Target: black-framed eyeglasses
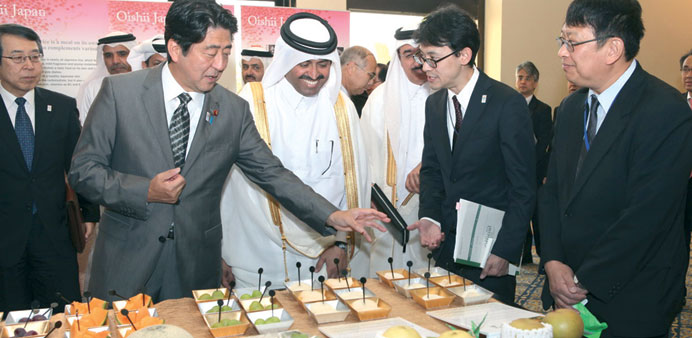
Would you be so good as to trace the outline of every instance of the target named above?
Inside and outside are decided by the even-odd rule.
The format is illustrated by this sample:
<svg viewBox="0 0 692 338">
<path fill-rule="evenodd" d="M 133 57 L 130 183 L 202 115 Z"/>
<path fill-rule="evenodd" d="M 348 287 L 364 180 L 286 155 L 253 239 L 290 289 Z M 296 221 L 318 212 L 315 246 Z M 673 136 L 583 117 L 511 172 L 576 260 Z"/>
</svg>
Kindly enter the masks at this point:
<svg viewBox="0 0 692 338">
<path fill-rule="evenodd" d="M 425 63 L 432 68 L 436 68 L 438 63 L 451 56 L 457 53 L 459 51 L 454 51 L 449 54 L 438 59 L 428 58 L 423 57 L 423 56 L 420 52 L 414 55 L 414 59 L 419 65 L 423 65 Z"/>
<path fill-rule="evenodd" d="M 376 73 L 372 72 L 367 72 L 364 68 L 359 65 L 357 64 L 359 63 L 354 62 L 355 65 L 364 72 L 368 74 L 369 78 L 369 80 L 372 80 L 376 75 Z"/>
<path fill-rule="evenodd" d="M 570 53 L 574 52 L 574 50 L 576 46 L 591 42 L 607 39 L 613 37 L 611 36 L 603 36 L 605 37 L 600 37 L 584 41 L 576 42 L 571 41 L 566 39 L 562 37 L 557 37 L 556 40 L 558 44 L 558 48 L 561 48 L 564 44 Z"/>
<path fill-rule="evenodd" d="M 43 54 L 39 53 L 38 54 L 26 55 L 6 56 L 2 56 L 2 58 L 10 59 L 13 63 L 20 64 L 25 63 L 28 58 L 32 63 L 38 63 L 42 62 Z"/>
<path fill-rule="evenodd" d="M 686 66 L 680 69 L 682 73 L 692 73 L 692 68 Z"/>
</svg>

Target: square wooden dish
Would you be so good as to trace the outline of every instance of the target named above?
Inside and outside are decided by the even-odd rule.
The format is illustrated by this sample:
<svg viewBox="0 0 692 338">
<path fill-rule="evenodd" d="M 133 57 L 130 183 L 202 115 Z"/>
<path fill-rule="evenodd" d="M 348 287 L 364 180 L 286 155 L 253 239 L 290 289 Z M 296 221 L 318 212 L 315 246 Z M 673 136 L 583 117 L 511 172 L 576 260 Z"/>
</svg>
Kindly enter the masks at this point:
<svg viewBox="0 0 692 338">
<path fill-rule="evenodd" d="M 427 288 L 411 290 L 410 292 L 412 297 L 418 304 L 422 306 L 426 309 L 430 309 L 444 307 L 449 305 L 454 301 L 455 295 L 448 291 L 444 288 L 440 287 L 429 287 L 429 294 L 432 299 L 427 299 L 426 297 L 428 293 Z"/>
</svg>

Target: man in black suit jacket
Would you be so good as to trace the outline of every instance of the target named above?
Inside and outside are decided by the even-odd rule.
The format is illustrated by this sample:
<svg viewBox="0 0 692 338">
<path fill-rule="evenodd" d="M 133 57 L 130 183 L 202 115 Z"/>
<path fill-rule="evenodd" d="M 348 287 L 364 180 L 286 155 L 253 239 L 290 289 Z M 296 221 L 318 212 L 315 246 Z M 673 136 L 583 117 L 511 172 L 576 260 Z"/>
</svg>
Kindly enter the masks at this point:
<svg viewBox="0 0 692 338">
<path fill-rule="evenodd" d="M 2 100 L 0 107 L 0 151 L 4 155 L 0 167 L 0 234 L 0 312 L 30 308 L 33 300 L 38 300 L 43 308 L 57 300 L 55 293 L 60 291 L 68 300 L 80 300 L 76 252 L 71 243 L 66 221 L 65 196 L 65 173 L 69 167 L 73 150 L 79 136 L 80 130 L 75 100 L 58 93 L 36 87 L 42 71 L 42 51 L 40 39 L 33 30 L 19 25 L 5 24 L 0 26 L 0 93 Z M 98 208 L 83 201 L 84 219 L 90 222 L 98 221 Z M 89 233 L 94 223 L 88 223 Z"/>
<path fill-rule="evenodd" d="M 556 128 L 547 180 L 539 196 L 541 224 L 542 256 L 547 277 L 543 292 L 544 307 L 568 307 L 587 299 L 586 307 L 601 321 L 609 325 L 601 337 L 666 337 L 674 317 L 681 309 L 685 287 L 685 272 L 688 265 L 683 224 L 687 183 L 692 167 L 692 113 L 674 89 L 648 73 L 634 60 L 644 31 L 639 3 L 634 0 L 575 0 L 569 7 L 561 33 L 559 54 L 567 78 L 583 88 L 562 101 Z"/>
<path fill-rule="evenodd" d="M 526 100 L 531 118 L 536 143 L 535 147 L 536 153 L 536 183 L 538 188 L 542 186 L 548 166 L 549 154 L 548 150 L 553 133 L 553 126 L 550 106 L 537 99 L 534 94 L 538 85 L 539 77 L 539 71 L 531 61 L 527 61 L 517 66 L 516 73 L 516 89 Z M 523 263 L 532 263 L 532 256 L 531 252 L 532 240 L 532 236 L 535 242 L 537 254 L 540 256 L 540 242 L 537 212 L 536 207 L 532 219 L 532 228 L 527 232 L 526 241 L 524 245 Z"/>
<path fill-rule="evenodd" d="M 480 44 L 479 34 L 475 23 L 467 13 L 454 6 L 447 6 L 432 12 L 421 24 L 414 36 L 422 52 L 415 57 L 426 73 L 432 89 L 441 89 L 428 98 L 426 104 L 426 124 L 424 130 L 424 146 L 420 176 L 420 220 L 409 227 L 421 231 L 421 244 L 433 250 L 438 265 L 463 276 L 494 292 L 498 299 L 506 303 L 513 303 L 516 281 L 514 276 L 508 276 L 508 262 L 518 264 L 525 236 L 535 203 L 535 152 L 531 122 L 525 101 L 515 90 L 490 78 L 475 67 L 473 61 Z M 457 230 L 455 205 L 461 198 L 487 206 L 505 211 L 501 229 L 484 269 L 456 264 L 453 255 Z"/>
</svg>

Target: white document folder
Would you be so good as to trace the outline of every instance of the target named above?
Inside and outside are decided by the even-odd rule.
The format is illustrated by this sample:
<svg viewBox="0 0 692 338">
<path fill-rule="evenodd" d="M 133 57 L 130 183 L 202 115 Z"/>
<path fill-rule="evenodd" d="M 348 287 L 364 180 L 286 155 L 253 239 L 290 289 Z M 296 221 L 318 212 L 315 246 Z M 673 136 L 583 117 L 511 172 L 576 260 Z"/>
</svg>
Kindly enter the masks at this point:
<svg viewBox="0 0 692 338">
<path fill-rule="evenodd" d="M 454 252 L 454 259 L 456 263 L 462 264 L 475 267 L 484 268 L 486 262 L 501 228 L 504 215 L 503 211 L 462 199 L 457 203 L 457 228 Z M 515 265 L 509 264 L 508 275 L 517 275 L 520 269 Z"/>
</svg>

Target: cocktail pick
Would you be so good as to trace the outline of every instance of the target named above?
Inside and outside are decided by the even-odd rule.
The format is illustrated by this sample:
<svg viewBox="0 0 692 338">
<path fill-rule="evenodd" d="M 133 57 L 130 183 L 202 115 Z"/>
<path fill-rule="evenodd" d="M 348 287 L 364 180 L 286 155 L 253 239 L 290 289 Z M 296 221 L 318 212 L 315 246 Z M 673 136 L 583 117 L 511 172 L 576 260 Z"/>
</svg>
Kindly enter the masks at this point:
<svg viewBox="0 0 692 338">
<path fill-rule="evenodd" d="M 367 280 L 365 277 L 361 277 L 360 280 L 360 281 L 362 285 L 363 296 L 362 298 L 364 305 L 365 303 L 365 284 Z"/>
<path fill-rule="evenodd" d="M 300 287 L 301 284 L 300 269 L 302 264 L 299 262 L 297 262 L 296 265 L 298 277 L 298 283 Z"/>
<path fill-rule="evenodd" d="M 270 290 L 269 293 L 270 297 L 270 301 L 271 315 L 273 318 L 274 314 L 273 312 L 274 308 L 274 302 L 273 300 L 275 295 L 275 291 L 274 290 Z"/>
<path fill-rule="evenodd" d="M 447 271 L 448 275 L 448 282 L 450 286 L 452 284 L 451 277 L 451 273 L 448 269 Z"/>
<path fill-rule="evenodd" d="M 272 284 L 271 281 L 267 281 L 265 284 L 265 287 L 259 300 L 260 304 L 263 297 L 268 289 L 271 285 Z"/>
<path fill-rule="evenodd" d="M 132 326 L 134 331 L 138 330 L 137 329 L 133 323 L 129 316 L 129 311 L 127 309 L 123 309 L 120 311 L 123 316 L 125 316 Z"/>
<path fill-rule="evenodd" d="M 424 276 L 426 280 L 426 288 L 427 298 L 430 299 L 429 294 L 429 283 L 430 273 L 428 272 L 427 271 L 424 275 Z"/>
<path fill-rule="evenodd" d="M 50 308 L 45 311 L 42 314 L 42 316 L 46 317 L 47 313 L 59 306 L 57 302 L 54 302 L 50 304 Z"/>
<path fill-rule="evenodd" d="M 323 304 L 325 300 L 324 289 L 324 283 L 325 279 L 324 276 L 319 276 L 318 279 L 319 283 L 320 282 L 322 298 L 322 299 Z"/>
<path fill-rule="evenodd" d="M 61 292 L 56 292 L 55 294 L 57 298 L 61 299 L 67 304 L 71 303 L 71 301 L 70 301 L 63 296 Z"/>
<path fill-rule="evenodd" d="M 462 276 L 463 286 L 464 291 L 466 291 L 466 279 L 463 277 Z"/>
<path fill-rule="evenodd" d="M 217 305 L 219 308 L 218 317 L 218 321 L 216 322 L 220 322 L 221 320 L 221 311 L 222 313 L 221 309 L 223 305 L 223 300 L 219 299 L 218 301 L 217 299 Z"/>
<path fill-rule="evenodd" d="M 90 307 L 90 303 L 92 296 L 90 292 L 89 291 L 85 291 L 83 294 L 83 295 L 86 300 L 89 314 L 91 313 Z"/>
<path fill-rule="evenodd" d="M 79 310 L 77 308 L 75 311 L 76 316 L 75 318 L 77 322 L 78 330 L 79 331 L 81 331 L 80 318 L 79 314 Z M 124 311 L 126 311 L 125 309 Z"/>
<path fill-rule="evenodd" d="M 432 252 L 427 254 L 428 262 L 428 266 L 427 270 L 429 273 L 431 265 L 431 260 L 433 256 Z"/>
<path fill-rule="evenodd" d="M 260 267 L 258 270 L 259 278 L 258 286 L 258 290 L 261 290 L 261 282 L 262 278 L 263 268 Z"/>
<path fill-rule="evenodd" d="M 315 268 L 314 266 L 310 266 L 309 270 L 311 274 L 311 291 L 314 290 L 314 276 Z"/>
<path fill-rule="evenodd" d="M 141 291 L 142 297 L 142 307 L 146 307 L 146 301 L 145 303 L 146 295 L 143 290 Z"/>
<path fill-rule="evenodd" d="M 334 262 L 336 269 L 337 273 L 337 277 L 339 284 L 340 282 L 340 275 L 338 274 L 339 268 L 339 260 L 338 258 L 334 258 L 333 262 Z"/>
<path fill-rule="evenodd" d="M 57 329 L 59 329 L 62 325 L 62 321 L 58 321 L 54 324 L 53 328 L 51 328 L 50 332 L 49 330 L 45 337 L 48 337 L 51 333 Z"/>
<path fill-rule="evenodd" d="M 24 330 L 27 326 L 28 322 L 32 321 L 31 320 L 33 314 L 34 315 L 38 313 L 38 308 L 40 307 L 40 303 L 36 300 L 35 300 L 31 302 L 31 311 L 26 322 L 24 324 Z"/>
<path fill-rule="evenodd" d="M 411 283 L 411 268 L 413 264 L 413 262 L 409 260 L 406 264 L 408 268 L 408 284 L 410 287 Z"/>
<path fill-rule="evenodd" d="M 119 295 L 116 291 L 112 289 L 113 290 L 109 290 L 108 293 L 111 296 L 115 296 L 120 298 L 124 300 L 129 300 L 126 297 Z"/>
<path fill-rule="evenodd" d="M 230 300 L 233 293 L 233 288 L 234 288 L 236 284 L 235 281 L 230 281 L 229 285 L 230 289 L 229 288 L 229 293 L 226 304 L 228 306 L 230 306 Z"/>
<path fill-rule="evenodd" d="M 348 272 L 345 268 L 342 272 L 343 276 L 344 276 L 348 291 L 350 292 L 350 287 L 348 281 L 349 278 L 347 276 Z"/>
<path fill-rule="evenodd" d="M 389 266 L 390 264 L 391 279 L 394 279 L 393 264 L 393 259 L 394 258 L 390 257 L 388 259 Z"/>
</svg>

